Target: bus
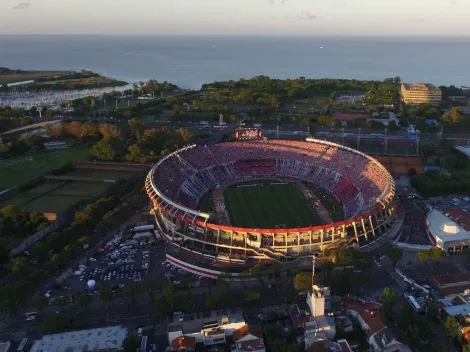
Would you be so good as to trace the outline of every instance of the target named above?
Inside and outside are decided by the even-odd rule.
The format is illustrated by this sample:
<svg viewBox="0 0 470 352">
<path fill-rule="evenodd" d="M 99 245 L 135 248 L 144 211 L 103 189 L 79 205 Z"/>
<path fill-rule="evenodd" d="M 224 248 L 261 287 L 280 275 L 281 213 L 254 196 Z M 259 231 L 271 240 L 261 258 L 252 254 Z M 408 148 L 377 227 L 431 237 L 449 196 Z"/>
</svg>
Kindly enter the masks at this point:
<svg viewBox="0 0 470 352">
<path fill-rule="evenodd" d="M 28 351 L 28 350 L 30 346 L 30 340 L 27 338 L 23 338 L 20 343 L 18 347 L 17 352 L 23 352 Z"/>
<path fill-rule="evenodd" d="M 147 352 L 147 336 L 142 336 L 141 338 L 141 342 L 140 351 L 143 352 Z"/>
</svg>

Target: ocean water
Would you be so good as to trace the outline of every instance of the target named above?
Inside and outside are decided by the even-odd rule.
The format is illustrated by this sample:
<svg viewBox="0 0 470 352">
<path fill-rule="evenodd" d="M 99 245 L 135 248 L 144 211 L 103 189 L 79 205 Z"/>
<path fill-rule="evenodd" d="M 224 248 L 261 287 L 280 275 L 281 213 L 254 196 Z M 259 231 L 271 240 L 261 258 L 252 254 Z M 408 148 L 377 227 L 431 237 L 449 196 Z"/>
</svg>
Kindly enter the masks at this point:
<svg viewBox="0 0 470 352">
<path fill-rule="evenodd" d="M 381 38 L 327 37 L 193 36 L 0 36 L 0 66 L 24 69 L 88 69 L 117 78 L 133 82 L 153 78 L 159 81 L 168 80 L 184 88 L 197 89 L 204 83 L 220 80 L 247 78 L 262 74 L 274 78 L 294 78 L 302 76 L 310 78 L 348 78 L 381 80 L 387 77 L 399 76 L 405 81 L 431 82 L 440 85 L 470 86 L 470 38 Z"/>
</svg>

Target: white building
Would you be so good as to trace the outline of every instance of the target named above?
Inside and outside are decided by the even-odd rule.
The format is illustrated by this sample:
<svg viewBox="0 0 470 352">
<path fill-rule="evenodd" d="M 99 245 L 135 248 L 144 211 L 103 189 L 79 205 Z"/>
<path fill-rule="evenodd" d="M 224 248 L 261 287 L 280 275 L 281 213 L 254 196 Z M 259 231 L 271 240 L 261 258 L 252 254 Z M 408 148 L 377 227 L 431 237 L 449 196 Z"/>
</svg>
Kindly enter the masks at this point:
<svg viewBox="0 0 470 352">
<path fill-rule="evenodd" d="M 449 253 L 460 252 L 464 249 L 469 248 L 470 242 L 470 233 L 454 222 L 454 221 L 437 210 L 433 210 L 428 213 L 426 221 L 427 232 L 434 241 L 436 246 Z"/>
<path fill-rule="evenodd" d="M 46 335 L 41 339 L 34 342 L 29 352 L 92 352 L 104 351 L 109 352 L 122 350 L 123 341 L 127 337 L 128 333 L 127 328 L 120 326 L 111 326 L 109 327 L 85 330 L 74 331 L 63 333 L 50 335 Z"/>
<path fill-rule="evenodd" d="M 331 309 L 330 292 L 329 288 L 316 285 L 312 285 L 312 291 L 307 294 L 305 309 L 301 304 L 292 306 L 289 311 L 292 320 L 295 327 L 304 329 L 304 335 L 303 337 L 306 351 L 313 345 L 322 342 L 327 342 L 333 340 L 336 334 L 336 329 L 333 315 L 325 314 L 325 310 Z"/>
<path fill-rule="evenodd" d="M 234 331 L 242 327 L 246 324 L 241 313 L 237 311 L 232 314 L 223 315 L 216 311 L 212 311 L 204 315 L 175 315 L 168 324 L 168 340 L 170 345 L 174 340 L 180 336 L 194 337 L 197 342 L 201 342 L 208 346 L 226 342 L 226 338 L 234 333 Z"/>
</svg>

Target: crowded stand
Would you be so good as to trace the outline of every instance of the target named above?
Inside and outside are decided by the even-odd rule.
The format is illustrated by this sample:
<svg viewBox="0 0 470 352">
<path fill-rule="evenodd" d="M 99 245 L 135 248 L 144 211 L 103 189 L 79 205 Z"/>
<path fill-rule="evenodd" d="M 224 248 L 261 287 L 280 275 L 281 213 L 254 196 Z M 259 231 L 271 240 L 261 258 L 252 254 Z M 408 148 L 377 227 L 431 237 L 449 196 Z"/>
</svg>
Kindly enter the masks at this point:
<svg viewBox="0 0 470 352">
<path fill-rule="evenodd" d="M 194 146 L 175 153 L 163 160 L 153 171 L 153 181 L 159 191 L 172 200 L 191 209 L 196 209 L 203 196 L 210 190 L 228 182 L 266 176 L 292 178 L 316 185 L 329 191 L 339 200 L 343 207 L 345 219 L 352 218 L 376 206 L 377 202 L 386 196 L 393 184 L 387 171 L 374 159 L 351 149 L 328 143 L 316 141 L 312 142 L 277 140 L 270 141 L 263 140 L 259 141 L 241 141 L 216 144 L 211 146 Z"/>
</svg>

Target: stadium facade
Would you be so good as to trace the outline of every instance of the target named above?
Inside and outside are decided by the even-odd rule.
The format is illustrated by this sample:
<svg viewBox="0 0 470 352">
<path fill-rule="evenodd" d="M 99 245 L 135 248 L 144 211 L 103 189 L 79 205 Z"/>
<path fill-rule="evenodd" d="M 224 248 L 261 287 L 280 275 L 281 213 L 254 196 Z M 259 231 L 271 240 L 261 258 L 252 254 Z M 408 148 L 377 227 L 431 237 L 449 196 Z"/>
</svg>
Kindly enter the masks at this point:
<svg viewBox="0 0 470 352">
<path fill-rule="evenodd" d="M 250 267 L 259 263 L 268 263 L 292 261 L 330 249 L 346 245 L 364 247 L 381 238 L 392 226 L 395 220 L 395 187 L 393 179 L 386 169 L 373 158 L 356 150 L 330 142 L 312 139 L 304 141 L 265 140 L 221 143 L 210 146 L 189 146 L 176 151 L 159 161 L 152 169 L 146 178 L 146 190 L 152 202 L 157 226 L 169 244 L 167 248 L 167 261 L 190 272 L 214 278 L 221 274 L 236 276 Z M 225 184 L 248 181 L 254 179 L 268 179 L 308 183 L 327 190 L 341 204 L 344 214 L 344 221 L 298 228 L 244 228 L 231 226 L 223 202 L 223 191 L 221 200 L 214 197 L 214 212 L 210 214 L 198 210 L 200 201 L 209 191 L 214 192 Z"/>
</svg>

